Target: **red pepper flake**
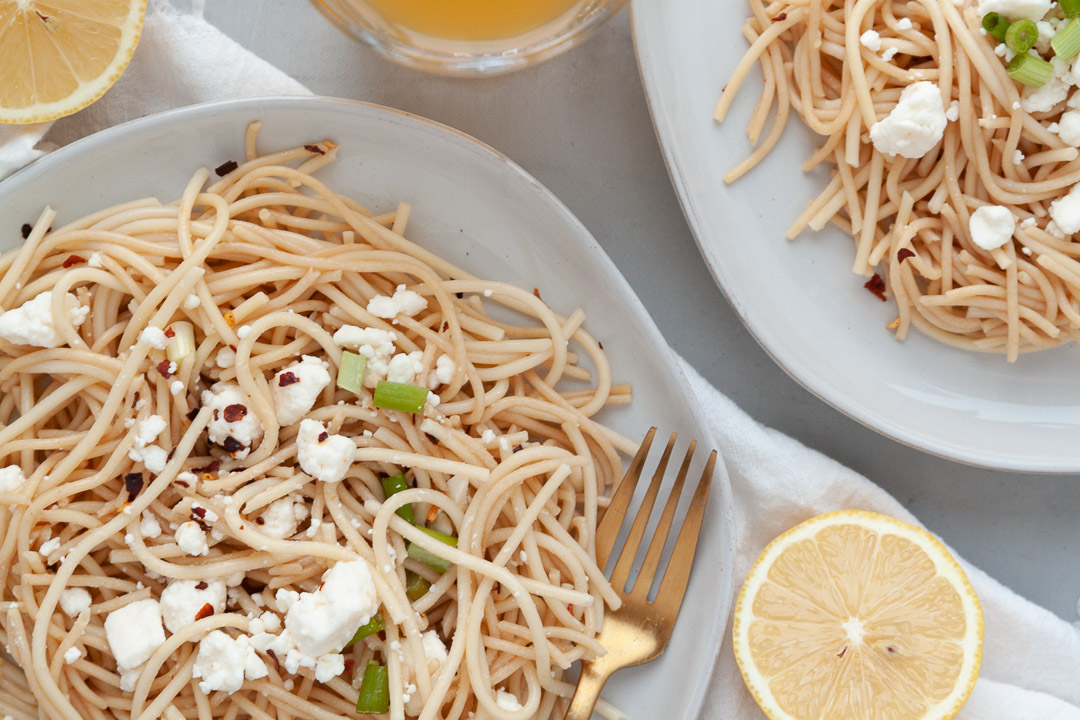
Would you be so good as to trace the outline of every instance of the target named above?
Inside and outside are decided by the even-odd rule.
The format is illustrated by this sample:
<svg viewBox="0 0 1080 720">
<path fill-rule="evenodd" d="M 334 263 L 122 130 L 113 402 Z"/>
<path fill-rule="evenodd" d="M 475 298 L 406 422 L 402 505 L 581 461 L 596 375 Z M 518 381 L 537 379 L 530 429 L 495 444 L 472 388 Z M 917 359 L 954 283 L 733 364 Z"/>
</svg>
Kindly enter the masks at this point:
<svg viewBox="0 0 1080 720">
<path fill-rule="evenodd" d="M 459 299 L 463 299 L 464 297 L 464 293 L 462 292 L 454 292 L 455 296 Z M 28 226 L 23 226 L 26 227 L 30 227 Z M 26 235 L 23 236 L 26 237 Z"/>
<path fill-rule="evenodd" d="M 186 415 L 186 416 L 189 421 L 193 421 L 197 416 L 200 410 L 199 406 L 191 408 Z"/>
<path fill-rule="evenodd" d="M 220 178 L 230 173 L 238 168 L 238 163 L 232 159 L 215 168 L 215 172 Z"/>
<path fill-rule="evenodd" d="M 275 652 L 271 649 L 267 649 L 267 653 L 274 661 L 276 667 L 280 671 L 280 662 Z"/>
<path fill-rule="evenodd" d="M 35 10 L 36 16 L 45 24 L 47 24 L 51 18 L 43 14 L 39 11 Z"/>
<path fill-rule="evenodd" d="M 344 672 L 346 676 L 351 676 L 353 672 L 355 665 L 355 658 L 349 658 L 345 660 L 344 667 Z"/>
<path fill-rule="evenodd" d="M 843 658 L 848 648 L 845 646 L 837 656 L 839 658 Z"/>
<path fill-rule="evenodd" d="M 914 251 L 908 248 L 900 248 L 897 253 L 897 258 L 898 262 L 902 263 L 907 259 L 915 256 Z"/>
<path fill-rule="evenodd" d="M 180 480 L 174 480 L 174 484 L 184 488 L 189 488 L 190 486 L 186 481 Z"/>
<path fill-rule="evenodd" d="M 208 583 L 204 581 L 201 581 L 194 587 L 198 590 L 206 590 L 208 587 Z"/>
<path fill-rule="evenodd" d="M 245 446 L 229 435 L 222 444 L 222 447 L 231 454 L 233 454 L 245 448 Z"/>
<path fill-rule="evenodd" d="M 22 238 L 27 240 L 33 229 L 33 228 L 30 224 L 26 223 L 22 225 L 21 230 Z"/>
<path fill-rule="evenodd" d="M 220 468 L 220 461 L 214 460 L 206 466 L 201 468 L 194 468 L 192 472 L 201 473 L 217 473 Z"/>
<path fill-rule="evenodd" d="M 67 258 L 63 261 L 62 266 L 65 269 L 69 268 L 77 264 L 84 263 L 87 261 L 80 256 L 72 254 Z"/>
<path fill-rule="evenodd" d="M 224 410 L 224 418 L 226 421 L 231 423 L 240 421 L 245 417 L 248 411 L 245 405 L 239 404 L 230 404 Z"/>
<path fill-rule="evenodd" d="M 172 364 L 169 360 L 163 360 L 156 365 L 157 372 L 163 377 L 168 378 L 172 377 L 174 373 L 171 368 Z"/>
<path fill-rule="evenodd" d="M 144 483 L 142 473 L 136 472 L 126 474 L 124 478 L 125 488 L 128 494 L 128 502 L 132 502 L 136 498 L 143 488 Z"/>
<path fill-rule="evenodd" d="M 329 436 L 328 432 L 323 431 L 325 432 L 320 433 L 320 434 L 317 439 L 319 443 L 321 443 L 325 441 L 329 438 Z"/>
<path fill-rule="evenodd" d="M 538 288 L 534 287 L 533 289 L 533 293 L 535 297 L 542 300 L 542 298 L 540 292 Z"/>
<path fill-rule="evenodd" d="M 197 505 L 192 505 L 192 511 L 193 515 L 200 519 L 204 519 L 206 516 L 206 509 L 202 507 Z"/>
<path fill-rule="evenodd" d="M 263 517 L 259 516 L 260 517 L 257 517 L 255 521 L 257 525 L 264 525 L 265 521 Z"/>
<path fill-rule="evenodd" d="M 782 12 L 774 18 L 772 18 L 772 22 L 780 22 L 787 19 L 787 12 Z"/>
<path fill-rule="evenodd" d="M 320 147 L 314 144 L 304 145 L 305 150 L 315 154 L 321 155 L 325 155 L 325 151 Z"/>
<path fill-rule="evenodd" d="M 196 621 L 212 616 L 214 613 L 214 608 L 210 603 L 206 603 L 198 612 L 195 617 Z"/>
<path fill-rule="evenodd" d="M 443 325 L 442 326 L 442 332 L 446 332 L 449 328 L 449 323 L 444 321 Z"/>
<path fill-rule="evenodd" d="M 170 326 L 164 331 L 164 335 L 168 338 L 172 338 L 175 336 L 175 332 Z"/>
<path fill-rule="evenodd" d="M 875 273 L 870 280 L 865 283 L 864 287 L 877 297 L 883 302 L 886 300 L 885 293 L 885 284 L 882 278 Z"/>
<path fill-rule="evenodd" d="M 131 407 L 133 409 L 137 407 L 140 397 L 139 391 L 135 391 Z"/>
<path fill-rule="evenodd" d="M 285 387 L 300 382 L 299 378 L 293 372 L 287 371 L 280 374 L 279 379 L 278 378 L 279 387 Z"/>
<path fill-rule="evenodd" d="M 598 345 L 599 349 L 604 350 L 603 342 L 598 340 Z"/>
</svg>

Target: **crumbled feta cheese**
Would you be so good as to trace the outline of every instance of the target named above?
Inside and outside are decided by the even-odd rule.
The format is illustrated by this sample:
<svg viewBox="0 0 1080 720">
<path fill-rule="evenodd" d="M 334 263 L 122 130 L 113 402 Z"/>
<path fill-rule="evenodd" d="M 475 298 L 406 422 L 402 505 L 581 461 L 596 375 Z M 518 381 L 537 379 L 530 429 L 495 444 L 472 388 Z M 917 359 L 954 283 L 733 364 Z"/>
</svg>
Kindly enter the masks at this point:
<svg viewBox="0 0 1080 720">
<path fill-rule="evenodd" d="M 211 408 L 213 412 L 207 428 L 208 436 L 211 442 L 224 448 L 236 459 L 246 458 L 252 448 L 263 436 L 263 428 L 255 414 L 250 411 L 248 399 L 239 386 L 233 383 L 217 383 L 208 391 L 204 391 L 201 398 L 203 406 Z"/>
<path fill-rule="evenodd" d="M 391 382 L 413 384 L 417 374 L 423 371 L 422 358 L 424 354 L 418 350 L 408 354 L 402 353 L 396 355 L 389 361 L 386 379 Z"/>
<path fill-rule="evenodd" d="M 494 431 L 490 429 L 485 429 L 481 436 L 481 440 L 485 445 L 493 443 L 496 439 L 496 435 Z"/>
<path fill-rule="evenodd" d="M 151 598 L 131 603 L 109 613 L 104 622 L 107 643 L 119 667 L 123 670 L 131 670 L 144 663 L 165 640 L 159 603 Z"/>
<path fill-rule="evenodd" d="M 1021 164 L 1025 158 L 1024 153 L 1018 149 L 1014 152 L 1013 159 L 1013 163 L 1017 165 Z"/>
<path fill-rule="evenodd" d="M 218 351 L 215 358 L 215 363 L 219 368 L 224 369 L 235 366 L 235 352 L 232 348 L 225 346 Z"/>
<path fill-rule="evenodd" d="M 58 538 L 51 538 L 42 544 L 39 549 L 39 553 L 43 556 L 47 557 L 58 549 L 61 544 L 61 540 Z"/>
<path fill-rule="evenodd" d="M 307 505 L 297 496 L 288 496 L 279 499 L 270 504 L 263 512 L 261 516 L 262 522 L 258 524 L 259 530 L 266 535 L 279 539 L 290 537 L 296 534 L 299 522 L 305 519 L 308 515 Z"/>
<path fill-rule="evenodd" d="M 995 54 L 1004 59 L 1006 63 L 1010 62 L 1015 57 L 1016 53 L 1003 42 L 1001 42 L 995 46 L 994 50 Z"/>
<path fill-rule="evenodd" d="M 162 531 L 160 524 L 156 518 L 148 512 L 143 512 L 140 523 L 140 533 L 144 538 L 151 539 L 157 538 L 161 535 Z"/>
<path fill-rule="evenodd" d="M 149 445 L 166 429 L 167 424 L 163 417 L 155 414 L 139 421 L 135 437 L 136 444 L 143 446 Z"/>
<path fill-rule="evenodd" d="M 437 358 L 435 368 L 429 376 L 429 387 L 434 388 L 441 384 L 449 384 L 453 379 L 456 369 L 456 364 L 452 357 L 445 355 L 441 355 Z"/>
<path fill-rule="evenodd" d="M 1015 229 L 1015 219 L 1009 209 L 1003 206 L 990 205 L 977 208 L 971 215 L 969 223 L 969 231 L 973 242 L 982 249 L 991 250 L 1000 247 L 1010 240 Z"/>
<path fill-rule="evenodd" d="M 897 23 L 897 28 L 900 30 L 909 30 L 913 28 L 913 24 L 910 18 L 905 17 L 899 19 Z"/>
<path fill-rule="evenodd" d="M 303 356 L 301 360 L 286 367 L 275 375 L 271 383 L 271 393 L 278 422 L 282 427 L 294 424 L 310 411 L 321 393 L 331 382 L 328 363 L 312 356 Z"/>
<path fill-rule="evenodd" d="M 249 631 L 253 634 L 264 633 L 277 633 L 281 631 L 282 627 L 281 617 L 272 612 L 267 611 L 262 613 L 259 617 L 253 620 L 249 624 Z"/>
<path fill-rule="evenodd" d="M 189 310 L 195 309 L 201 304 L 201 300 L 197 294 L 192 293 L 186 296 L 182 304 L 182 308 Z"/>
<path fill-rule="evenodd" d="M 499 708 L 511 712 L 519 711 L 523 708 L 516 696 L 500 688 L 496 692 L 496 703 Z"/>
<path fill-rule="evenodd" d="M 139 341 L 148 345 L 153 348 L 160 349 L 165 349 L 169 343 L 169 339 L 161 328 L 153 326 L 147 326 L 139 335 Z"/>
<path fill-rule="evenodd" d="M 1021 100 L 1021 105 L 1024 110 L 1030 113 L 1038 113 L 1050 111 L 1068 96 L 1070 86 L 1064 76 L 1068 73 L 1068 66 L 1056 58 L 1053 58 L 1054 74 L 1046 83 L 1037 88 L 1025 88 Z"/>
<path fill-rule="evenodd" d="M 1057 229 L 1065 235 L 1072 235 L 1080 230 L 1080 184 L 1073 186 L 1067 195 L 1052 202 L 1049 209 L 1049 213 Z M 1051 231 L 1049 226 L 1046 230 Z"/>
<path fill-rule="evenodd" d="M 65 651 L 64 658 L 66 664 L 72 664 L 82 658 L 82 652 L 78 647 L 72 646 Z"/>
<path fill-rule="evenodd" d="M 14 345 L 26 345 L 47 348 L 56 348 L 65 343 L 56 330 L 55 321 L 52 312 L 52 291 L 48 290 L 39 294 L 19 307 L 0 313 L 0 338 Z M 81 306 L 76 296 L 69 292 L 64 296 L 69 320 L 74 327 L 82 326 L 90 310 L 89 306 Z"/>
<path fill-rule="evenodd" d="M 236 334 L 239 339 L 243 339 L 247 337 L 251 333 L 252 329 L 249 325 L 242 325 L 237 329 Z"/>
<path fill-rule="evenodd" d="M 882 59 L 886 61 L 891 61 L 899 52 L 899 48 L 895 46 L 887 48 L 881 54 Z"/>
<path fill-rule="evenodd" d="M 173 396 L 177 396 L 181 394 L 184 390 L 185 386 L 183 382 L 179 380 L 173 380 L 169 386 L 170 392 Z"/>
<path fill-rule="evenodd" d="M 225 609 L 227 588 L 222 580 L 205 581 L 174 580 L 161 592 L 160 607 L 165 626 L 171 633 L 176 633 L 196 621 L 196 618 L 206 605 L 210 606 L 215 614 L 220 613 Z"/>
<path fill-rule="evenodd" d="M 164 431 L 167 425 L 166 421 L 159 415 L 152 415 L 138 423 L 134 439 L 135 443 L 128 453 L 129 458 L 135 462 L 142 462 L 148 471 L 159 474 L 166 466 L 168 453 L 162 448 L 151 443 Z"/>
<path fill-rule="evenodd" d="M 290 609 L 295 602 L 299 600 L 300 595 L 297 591 L 281 588 L 275 594 L 275 600 L 281 609 L 286 612 Z"/>
<path fill-rule="evenodd" d="M 880 51 L 882 44 L 880 34 L 876 31 L 872 29 L 869 29 L 860 36 L 860 44 L 875 53 Z"/>
<path fill-rule="evenodd" d="M 959 100 L 952 100 L 945 114 L 948 121 L 953 122 L 957 121 L 959 117 Z"/>
<path fill-rule="evenodd" d="M 90 256 L 87 261 L 88 267 L 98 269 L 104 267 L 101 254 L 102 253 L 94 251 Z"/>
<path fill-rule="evenodd" d="M 205 533 L 195 521 L 188 521 L 181 524 L 176 530 L 174 534 L 177 545 L 186 553 L 193 556 L 203 556 L 208 555 L 209 549 Z"/>
<path fill-rule="evenodd" d="M 874 146 L 878 151 L 893 156 L 898 154 L 908 158 L 922 158 L 940 142 L 947 123 L 940 90 L 937 85 L 928 81 L 920 81 L 904 89 L 896 106 L 888 116 L 871 126 L 870 135 Z"/>
<path fill-rule="evenodd" d="M 241 634 L 235 639 L 220 630 L 213 630 L 200 642 L 196 660 L 192 668 L 192 677 L 200 679 L 199 688 L 205 695 L 215 691 L 224 691 L 230 694 L 242 688 L 245 679 L 254 680 L 268 676 L 268 670 L 264 662 L 258 656 L 248 636 Z"/>
<path fill-rule="evenodd" d="M 84 611 L 89 609 L 91 604 L 91 597 L 89 593 L 86 589 L 79 587 L 66 589 L 62 592 L 60 598 L 60 605 L 63 612 L 70 617 L 76 617 Z"/>
<path fill-rule="evenodd" d="M 0 469 L 0 492 L 13 492 L 23 485 L 27 481 L 19 465 L 10 465 Z"/>
<path fill-rule="evenodd" d="M 337 482 L 343 479 L 353 462 L 357 444 L 351 439 L 341 435 L 328 435 L 322 422 L 310 419 L 305 419 L 301 422 L 296 441 L 298 462 L 304 472 L 322 482 Z"/>
<path fill-rule="evenodd" d="M 978 0 L 978 13 L 980 18 L 991 12 L 995 12 L 1012 21 L 1023 19 L 1028 19 L 1036 22 L 1042 20 L 1051 7 L 1051 0 Z"/>
<path fill-rule="evenodd" d="M 1036 226 L 1037 222 L 1034 217 L 1028 217 L 1020 223 L 1020 227 L 1027 228 Z"/>
<path fill-rule="evenodd" d="M 448 659 L 448 652 L 445 645 L 435 630 L 428 630 L 423 633 L 421 637 L 423 649 L 427 662 L 429 673 L 433 674 L 437 672 L 439 667 Z"/>
<path fill-rule="evenodd" d="M 1080 110 L 1074 109 L 1070 109 L 1062 114 L 1059 120 L 1058 135 L 1065 143 L 1074 147 L 1080 147 Z"/>
<path fill-rule="evenodd" d="M 377 295 L 370 300 L 366 309 L 373 316 L 390 320 L 400 314 L 410 317 L 414 316 L 428 306 L 425 298 L 414 291 L 407 290 L 403 283 L 397 286 L 393 296 Z"/>
<path fill-rule="evenodd" d="M 338 562 L 323 575 L 321 587 L 313 593 L 302 593 L 297 601 L 291 605 L 285 619 L 285 626 L 299 650 L 310 657 L 340 652 L 351 639 L 357 628 L 367 622 L 377 611 L 379 602 L 368 564 L 362 558 L 348 562 Z"/>
<path fill-rule="evenodd" d="M 378 381 L 386 378 L 390 359 L 396 351 L 394 343 L 396 336 L 395 332 L 372 328 L 366 328 L 346 325 L 337 330 L 332 338 L 337 345 L 353 350 L 366 358 L 366 365 L 363 384 L 370 388 L 376 388 Z"/>
</svg>

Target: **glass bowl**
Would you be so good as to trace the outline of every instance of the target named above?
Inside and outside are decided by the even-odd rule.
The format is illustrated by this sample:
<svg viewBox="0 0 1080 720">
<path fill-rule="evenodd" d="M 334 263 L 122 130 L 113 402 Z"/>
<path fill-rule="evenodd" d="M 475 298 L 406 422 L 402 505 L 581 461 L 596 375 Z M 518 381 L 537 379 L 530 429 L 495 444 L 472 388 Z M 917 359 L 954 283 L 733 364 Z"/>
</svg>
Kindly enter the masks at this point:
<svg viewBox="0 0 1080 720">
<path fill-rule="evenodd" d="M 442 38 L 416 31 L 387 20 L 366 0 L 311 0 L 312 4 L 337 27 L 350 36 L 371 46 L 393 60 L 409 66 L 441 74 L 464 76 L 489 76 L 509 72 L 533 65 L 569 49 L 591 36 L 608 18 L 614 15 L 626 4 L 626 0 L 581 0 L 553 20 L 512 37 L 494 40 L 467 40 Z M 509 3 L 532 0 L 504 0 Z"/>
</svg>

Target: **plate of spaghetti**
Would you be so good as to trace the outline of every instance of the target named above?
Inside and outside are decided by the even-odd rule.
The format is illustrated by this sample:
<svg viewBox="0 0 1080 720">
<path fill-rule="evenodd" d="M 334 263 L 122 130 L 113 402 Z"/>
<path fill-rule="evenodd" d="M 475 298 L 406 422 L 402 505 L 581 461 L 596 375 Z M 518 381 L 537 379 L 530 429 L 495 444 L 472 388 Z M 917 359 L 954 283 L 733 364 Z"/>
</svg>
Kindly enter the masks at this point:
<svg viewBox="0 0 1080 720">
<path fill-rule="evenodd" d="M 119 126 L 58 151 L 0 184 L 0 217 L 8 219 L 0 262 L 0 557 L 0 715 L 25 720 L 391 717 L 518 720 L 561 717 L 572 693 L 575 661 L 603 652 L 594 636 L 617 597 L 595 561 L 593 531 L 626 460 L 649 425 L 705 438 L 706 426 L 660 333 L 613 265 L 563 205 L 505 157 L 447 127 L 384 108 L 327 98 L 243 100 L 189 108 Z M 726 624 L 734 548 L 729 486 L 721 468 L 679 628 L 662 659 L 614 679 L 598 711 L 608 718 L 697 714 Z"/>
<path fill-rule="evenodd" d="M 696 239 L 719 285 L 758 341 L 790 375 L 824 400 L 877 431 L 928 452 L 978 466 L 1032 472 L 1080 471 L 1079 351 L 1080 325 L 1080 212 L 1079 112 L 1075 112 L 1072 35 L 1080 36 L 1080 21 L 1055 2 L 1013 3 L 1008 0 L 920 1 L 827 0 L 725 3 L 693 0 L 681 3 L 641 2 L 634 7 L 635 42 L 652 115 L 673 181 Z"/>
</svg>

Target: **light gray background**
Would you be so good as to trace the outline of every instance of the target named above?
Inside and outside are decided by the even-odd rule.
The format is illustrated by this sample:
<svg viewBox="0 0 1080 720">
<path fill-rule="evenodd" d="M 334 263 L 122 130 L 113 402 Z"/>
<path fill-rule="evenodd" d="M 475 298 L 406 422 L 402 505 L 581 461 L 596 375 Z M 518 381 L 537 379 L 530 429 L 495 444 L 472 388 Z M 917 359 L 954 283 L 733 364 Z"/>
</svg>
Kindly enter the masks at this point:
<svg viewBox="0 0 1080 720">
<path fill-rule="evenodd" d="M 757 420 L 787 433 L 871 478 L 900 500 L 931 529 L 962 554 L 1008 586 L 1067 620 L 1076 621 L 1080 588 L 1080 476 L 1036 476 L 976 469 L 932 457 L 877 434 L 829 407 L 789 378 L 759 347 L 714 284 L 685 221 L 658 148 L 637 69 L 627 13 L 623 12 L 588 43 L 548 63 L 500 78 L 478 80 L 439 78 L 394 65 L 335 30 L 304 0 L 218 0 L 207 4 L 206 17 L 236 40 L 302 82 L 315 93 L 379 103 L 434 119 L 470 134 L 500 150 L 545 184 L 583 221 L 628 279 L 672 346 Z"/>
</svg>

